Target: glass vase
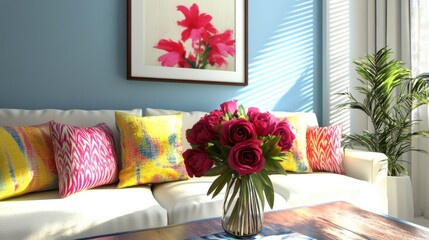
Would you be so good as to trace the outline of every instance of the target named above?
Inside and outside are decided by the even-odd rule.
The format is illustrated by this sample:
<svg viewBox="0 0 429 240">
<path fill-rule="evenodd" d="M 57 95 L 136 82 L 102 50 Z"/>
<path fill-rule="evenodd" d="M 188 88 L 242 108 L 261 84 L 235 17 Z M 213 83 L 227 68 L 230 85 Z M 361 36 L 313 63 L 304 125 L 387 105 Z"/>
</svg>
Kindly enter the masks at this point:
<svg viewBox="0 0 429 240">
<path fill-rule="evenodd" d="M 228 182 L 223 205 L 222 226 L 225 231 L 229 234 L 238 237 L 248 237 L 256 235 L 262 230 L 263 224 L 263 209 L 262 204 L 251 177 L 244 178 L 234 177 Z"/>
</svg>

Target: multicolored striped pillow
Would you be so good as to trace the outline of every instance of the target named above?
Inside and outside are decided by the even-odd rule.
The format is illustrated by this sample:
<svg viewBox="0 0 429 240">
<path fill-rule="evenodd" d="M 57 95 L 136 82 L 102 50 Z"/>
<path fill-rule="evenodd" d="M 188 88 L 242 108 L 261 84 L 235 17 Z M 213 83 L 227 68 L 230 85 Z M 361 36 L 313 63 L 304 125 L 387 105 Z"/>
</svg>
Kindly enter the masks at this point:
<svg viewBox="0 0 429 240">
<path fill-rule="evenodd" d="M 341 145 L 342 127 L 339 125 L 332 126 L 307 128 L 307 154 L 309 162 L 314 172 L 315 171 L 332 172 L 334 173 L 345 174 L 345 171 L 342 164 L 343 161 L 341 151 Z"/>
<path fill-rule="evenodd" d="M 48 190 L 58 188 L 58 181 L 57 170 L 55 164 L 52 143 L 50 136 L 49 123 L 45 123 L 37 126 L 8 126 L 0 127 L 0 200 L 33 192 Z"/>
<path fill-rule="evenodd" d="M 143 184 L 155 183 L 179 180 L 188 178 L 185 168 L 184 161 L 182 155 L 182 114 L 142 117 L 122 112 L 115 112 L 116 124 L 120 134 L 121 147 L 122 153 L 122 168 L 119 174 L 119 188 Z"/>
<path fill-rule="evenodd" d="M 116 182 L 118 170 L 113 135 L 110 129 L 105 123 L 101 123 L 93 127 L 78 127 L 51 121 L 50 128 L 59 180 L 59 195 L 63 198 L 80 191 Z"/>
</svg>

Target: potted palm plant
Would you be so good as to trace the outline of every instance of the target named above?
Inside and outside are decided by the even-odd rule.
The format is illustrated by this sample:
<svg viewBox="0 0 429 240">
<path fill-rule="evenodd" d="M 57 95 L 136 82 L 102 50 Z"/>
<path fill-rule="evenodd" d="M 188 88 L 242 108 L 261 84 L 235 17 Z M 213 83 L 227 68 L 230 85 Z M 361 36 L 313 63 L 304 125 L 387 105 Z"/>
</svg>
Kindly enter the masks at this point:
<svg viewBox="0 0 429 240">
<path fill-rule="evenodd" d="M 391 49 L 386 47 L 381 49 L 374 54 L 366 54 L 363 59 L 353 60 L 356 67 L 356 71 L 360 77 L 358 80 L 363 84 L 353 88 L 364 97 L 360 101 L 351 92 L 339 93 L 347 97 L 347 102 L 338 105 L 339 108 L 355 109 L 364 112 L 369 118 L 372 128 L 371 130 L 366 130 L 361 133 L 355 133 L 344 135 L 343 138 L 345 147 L 360 147 L 371 151 L 384 153 L 387 157 L 388 176 L 403 176 L 409 183 L 402 184 L 397 182 L 389 183 L 392 179 L 388 177 L 389 214 L 396 215 L 402 215 L 396 211 L 403 211 L 404 207 L 398 206 L 391 206 L 402 200 L 390 195 L 402 189 L 389 190 L 389 186 L 409 185 L 410 189 L 404 195 L 410 195 L 412 205 L 412 200 L 411 181 L 408 175 L 407 168 L 403 165 L 409 161 L 403 159 L 404 155 L 412 151 L 425 152 L 421 149 L 417 149 L 412 146 L 412 138 L 418 136 L 428 137 L 429 131 L 416 130 L 415 126 L 419 124 L 419 120 L 411 118 L 412 111 L 421 106 L 429 103 L 429 74 L 421 74 L 415 77 L 411 77 L 411 71 L 404 66 L 403 63 L 396 59 L 389 59 L 392 53 Z M 402 218 L 409 218 L 413 213 L 413 209 L 410 209 L 411 213 L 405 213 L 409 216 L 398 216 Z"/>
</svg>

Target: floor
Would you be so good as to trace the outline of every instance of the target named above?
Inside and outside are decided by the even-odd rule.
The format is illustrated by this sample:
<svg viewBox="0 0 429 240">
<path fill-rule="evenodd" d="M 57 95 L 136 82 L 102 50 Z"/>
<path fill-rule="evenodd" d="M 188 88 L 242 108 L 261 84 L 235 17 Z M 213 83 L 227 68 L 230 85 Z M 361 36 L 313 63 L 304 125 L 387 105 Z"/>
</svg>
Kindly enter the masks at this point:
<svg viewBox="0 0 429 240">
<path fill-rule="evenodd" d="M 429 228 L 429 219 L 421 217 L 416 217 L 413 222 L 416 224 Z"/>
</svg>

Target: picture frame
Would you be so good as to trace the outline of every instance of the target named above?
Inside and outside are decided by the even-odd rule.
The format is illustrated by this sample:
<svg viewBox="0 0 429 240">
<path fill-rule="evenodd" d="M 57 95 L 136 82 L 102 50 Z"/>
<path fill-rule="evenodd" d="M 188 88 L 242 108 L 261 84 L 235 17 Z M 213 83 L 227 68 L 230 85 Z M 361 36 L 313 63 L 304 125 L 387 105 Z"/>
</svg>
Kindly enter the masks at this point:
<svg viewBox="0 0 429 240">
<path fill-rule="evenodd" d="M 127 79 L 132 80 L 210 84 L 216 84 L 244 86 L 248 84 L 248 7 L 247 0 L 127 0 Z"/>
</svg>

